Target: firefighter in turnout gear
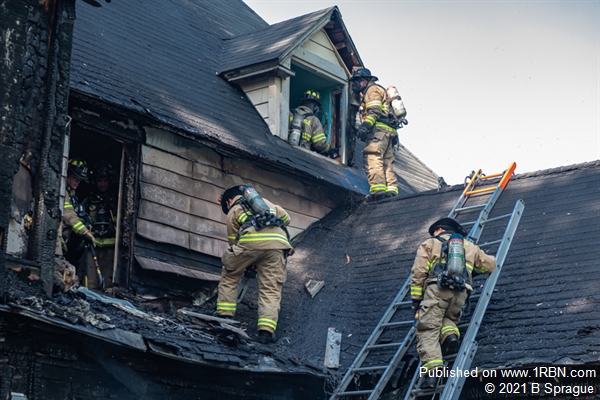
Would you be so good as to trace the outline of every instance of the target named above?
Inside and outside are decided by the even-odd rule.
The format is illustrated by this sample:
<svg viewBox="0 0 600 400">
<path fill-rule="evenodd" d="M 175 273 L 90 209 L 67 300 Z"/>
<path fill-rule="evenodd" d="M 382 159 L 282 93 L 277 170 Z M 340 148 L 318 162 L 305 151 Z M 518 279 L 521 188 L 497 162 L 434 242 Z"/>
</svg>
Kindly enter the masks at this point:
<svg viewBox="0 0 600 400">
<path fill-rule="evenodd" d="M 310 150 L 318 152 L 325 155 L 329 155 L 330 145 L 327 141 L 327 137 L 325 133 L 324 128 L 318 116 L 322 108 L 321 97 L 319 93 L 313 90 L 309 90 L 302 94 L 301 101 L 301 105 L 294 110 L 294 114 L 298 114 L 302 116 L 301 127 L 301 136 L 299 145 Z M 293 122 L 293 114 L 290 118 Z"/>
<path fill-rule="evenodd" d="M 493 272 L 496 267 L 495 257 L 488 255 L 475 244 L 465 240 L 462 262 L 463 270 L 460 279 L 462 285 L 445 285 L 448 257 L 445 250 L 450 237 L 465 237 L 469 234 L 458 222 L 451 218 L 447 217 L 437 221 L 430 226 L 429 233 L 432 237 L 428 239 L 419 246 L 412 269 L 410 292 L 414 310 L 420 310 L 416 327 L 417 349 L 423 367 L 429 370 L 443 367 L 443 355 L 458 352 L 460 335 L 457 325 L 462 314 L 461 310 L 471 292 L 472 274 L 485 274 Z M 424 378 L 420 387 L 425 388 L 435 387 L 436 379 L 431 372 Z"/>
<path fill-rule="evenodd" d="M 383 87 L 375 83 L 378 79 L 366 68 L 358 68 L 350 79 L 353 90 L 362 92 L 362 99 L 364 118 L 357 133 L 359 139 L 365 141 L 365 146 L 363 150 L 363 161 L 370 188 L 370 194 L 367 198 L 368 201 L 378 200 L 387 197 L 398 195 L 397 179 L 393 170 L 394 156 L 393 146 L 398 143 L 398 135 L 390 116 L 387 92 Z"/>
<path fill-rule="evenodd" d="M 86 226 L 87 222 L 85 213 L 82 206 L 79 202 L 76 194 L 76 190 L 81 181 L 88 182 L 88 168 L 85 161 L 76 158 L 68 160 L 68 168 L 66 180 L 67 186 L 63 208 L 61 242 L 57 247 L 55 253 L 60 256 L 67 253 L 69 241 L 72 233 L 79 235 L 85 242 L 93 245 L 95 240 L 94 236 Z"/>
<path fill-rule="evenodd" d="M 112 278 L 116 239 L 116 222 L 118 202 L 118 196 L 114 186 L 114 172 L 110 164 L 105 161 L 99 161 L 90 172 L 91 179 L 93 186 L 90 196 L 83 200 L 83 204 L 91 219 L 92 226 L 91 227 L 95 239 L 96 253 L 97 259 L 106 288 L 112 287 Z M 88 287 L 94 289 L 100 289 L 92 254 L 88 253 L 87 267 Z"/>
<path fill-rule="evenodd" d="M 235 185 L 226 190 L 219 199 L 223 211 L 227 216 L 227 231 L 229 247 L 225 251 L 222 257 L 223 268 L 218 288 L 218 297 L 216 305 L 216 313 L 223 317 L 234 317 L 237 305 L 238 286 L 246 268 L 254 264 L 256 268 L 258 283 L 258 341 L 262 343 L 272 343 L 277 325 L 283 284 L 286 279 L 286 259 L 292 248 L 286 227 L 290 222 L 289 216 L 283 208 L 261 198 L 251 186 Z"/>
</svg>

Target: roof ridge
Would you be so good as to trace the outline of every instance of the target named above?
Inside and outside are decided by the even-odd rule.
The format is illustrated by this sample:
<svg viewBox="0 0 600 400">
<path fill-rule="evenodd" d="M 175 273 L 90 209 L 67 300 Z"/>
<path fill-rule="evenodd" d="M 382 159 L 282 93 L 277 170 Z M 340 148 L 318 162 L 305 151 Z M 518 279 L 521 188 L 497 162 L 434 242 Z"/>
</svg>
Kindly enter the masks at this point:
<svg viewBox="0 0 600 400">
<path fill-rule="evenodd" d="M 595 161 L 590 161 L 574 164 L 564 166 L 554 167 L 546 169 L 534 171 L 526 172 L 521 174 L 517 174 L 511 179 L 524 179 L 532 177 L 542 176 L 556 174 L 569 171 L 586 169 L 591 168 L 600 167 L 600 160 L 593 160 Z"/>
<path fill-rule="evenodd" d="M 298 16 L 272 24 L 268 25 L 256 30 L 238 35 L 220 39 L 226 41 L 234 40 L 248 36 L 281 26 L 283 24 L 287 24 L 293 21 L 298 20 L 302 18 L 306 18 L 307 16 L 314 15 L 320 13 L 324 15 L 331 11 L 336 6 L 332 6 L 327 8 L 319 10 L 309 13 Z"/>
</svg>

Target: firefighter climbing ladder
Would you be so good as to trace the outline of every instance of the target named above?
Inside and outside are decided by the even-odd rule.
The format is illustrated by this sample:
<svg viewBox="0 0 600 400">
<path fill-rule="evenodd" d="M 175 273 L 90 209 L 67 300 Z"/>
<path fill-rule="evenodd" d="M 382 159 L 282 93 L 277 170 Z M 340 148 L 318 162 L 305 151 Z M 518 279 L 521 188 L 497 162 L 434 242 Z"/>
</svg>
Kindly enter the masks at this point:
<svg viewBox="0 0 600 400">
<path fill-rule="evenodd" d="M 498 244 L 496 255 L 497 269 L 487 279 L 472 316 L 466 333 L 463 337 L 462 344 L 454 362 L 454 367 L 463 370 L 468 369 L 477 348 L 475 337 L 490 299 L 499 274 L 524 208 L 523 200 L 518 200 L 511 214 L 488 218 L 491 211 L 515 171 L 516 164 L 512 163 L 507 170 L 502 173 L 491 175 L 484 175 L 481 169 L 471 174 L 463 192 L 448 216 L 458 220 L 461 214 L 466 215 L 480 210 L 476 221 L 460 222 L 465 228 L 471 226 L 467 240 L 477 243 L 486 223 L 510 217 L 502 239 L 478 245 L 483 248 Z M 409 276 L 377 325 L 330 399 L 331 400 L 361 396 L 370 400 L 378 399 L 415 337 L 414 320 L 391 322 L 398 309 L 412 304 L 410 299 L 403 301 L 409 292 L 411 276 Z M 458 399 L 465 379 L 452 378 L 447 385 L 438 384 L 436 388 L 425 390 L 418 389 L 420 362 L 406 394 L 406 399 L 415 399 L 427 396 L 432 399 L 441 394 L 440 400 Z M 356 374 L 383 371 L 373 389 L 346 391 Z M 397 349 L 387 365 L 362 366 L 368 362 L 368 357 L 373 349 Z M 387 329 L 397 328 L 403 326 L 410 326 L 409 330 L 402 342 L 388 343 L 379 343 L 379 339 Z M 475 188 L 494 178 L 500 178 L 495 186 Z M 472 199 L 478 204 L 466 206 L 467 201 Z"/>
</svg>

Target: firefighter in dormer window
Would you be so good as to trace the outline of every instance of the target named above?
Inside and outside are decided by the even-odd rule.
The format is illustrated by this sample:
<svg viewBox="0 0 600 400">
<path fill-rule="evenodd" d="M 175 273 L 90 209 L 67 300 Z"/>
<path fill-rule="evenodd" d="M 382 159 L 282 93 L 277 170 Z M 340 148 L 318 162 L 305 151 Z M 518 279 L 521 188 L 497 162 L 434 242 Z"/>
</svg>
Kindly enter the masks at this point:
<svg viewBox="0 0 600 400">
<path fill-rule="evenodd" d="M 320 94 L 313 90 L 308 90 L 301 95 L 301 105 L 292 111 L 290 118 L 291 125 L 290 127 L 289 142 L 291 143 L 328 156 L 330 152 L 330 145 L 327 141 L 327 137 L 322 124 L 318 116 L 322 109 L 321 98 Z"/>
</svg>

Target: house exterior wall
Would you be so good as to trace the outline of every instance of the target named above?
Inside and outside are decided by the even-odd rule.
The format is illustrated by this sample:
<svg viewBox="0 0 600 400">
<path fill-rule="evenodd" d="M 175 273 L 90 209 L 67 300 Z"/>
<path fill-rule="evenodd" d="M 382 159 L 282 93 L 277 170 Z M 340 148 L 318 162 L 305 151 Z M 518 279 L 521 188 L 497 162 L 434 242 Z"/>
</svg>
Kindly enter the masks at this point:
<svg viewBox="0 0 600 400">
<path fill-rule="evenodd" d="M 334 64 L 339 63 L 342 65 L 341 61 L 337 55 L 337 52 L 335 48 L 324 31 L 320 31 L 312 37 L 302 48 L 304 50 L 309 51 L 320 56 L 325 59 Z"/>
<path fill-rule="evenodd" d="M 181 138 L 162 130 L 146 127 L 147 141 L 141 151 L 140 197 L 137 233 L 145 238 L 158 242 L 171 244 L 212 256 L 220 258 L 227 246 L 226 218 L 216 200 L 226 187 L 239 183 L 246 183 L 255 187 L 261 195 L 286 209 L 292 221 L 288 229 L 292 238 L 325 215 L 334 207 L 335 203 L 315 187 L 308 186 L 292 178 L 262 169 L 253 162 L 221 156 L 213 150 L 196 142 Z"/>
<path fill-rule="evenodd" d="M 4 218 L 0 219 L 0 239 L 3 247 L 0 256 L 0 271 L 4 271 L 6 252 L 11 255 L 11 263 L 17 258 L 40 270 L 47 292 L 52 290 L 52 266 L 60 217 L 60 198 L 59 194 L 62 165 L 63 144 L 68 124 L 67 110 L 72 34 L 75 15 L 75 1 L 6 0 L 2 4 L 2 41 L 5 46 L 0 65 L 0 85 L 3 89 L 0 99 L 0 175 L 3 183 L 0 189 L 0 211 Z M 19 197 L 33 200 L 34 207 L 28 210 L 22 209 L 18 217 L 14 218 L 13 198 Z M 19 159 L 29 150 L 33 151 L 33 166 L 24 171 L 19 164 Z M 23 228 L 23 217 L 28 211 L 32 214 L 32 224 L 27 228 Z M 8 236 L 11 242 L 9 251 Z M 8 216 L 13 215 L 12 221 Z"/>
<path fill-rule="evenodd" d="M 305 44 L 298 50 L 294 54 L 294 58 L 302 60 L 305 65 L 308 65 L 319 70 L 319 72 L 332 78 L 346 82 L 350 74 L 347 70 L 344 64 L 340 58 L 334 46 L 324 32 L 321 31 L 316 34 Z"/>
<path fill-rule="evenodd" d="M 270 77 L 254 82 L 243 84 L 242 88 L 250 100 L 269 128 L 272 134 L 280 137 L 284 140 L 287 140 L 288 134 L 289 98 L 289 79 L 284 79 L 277 77 Z"/>
</svg>

